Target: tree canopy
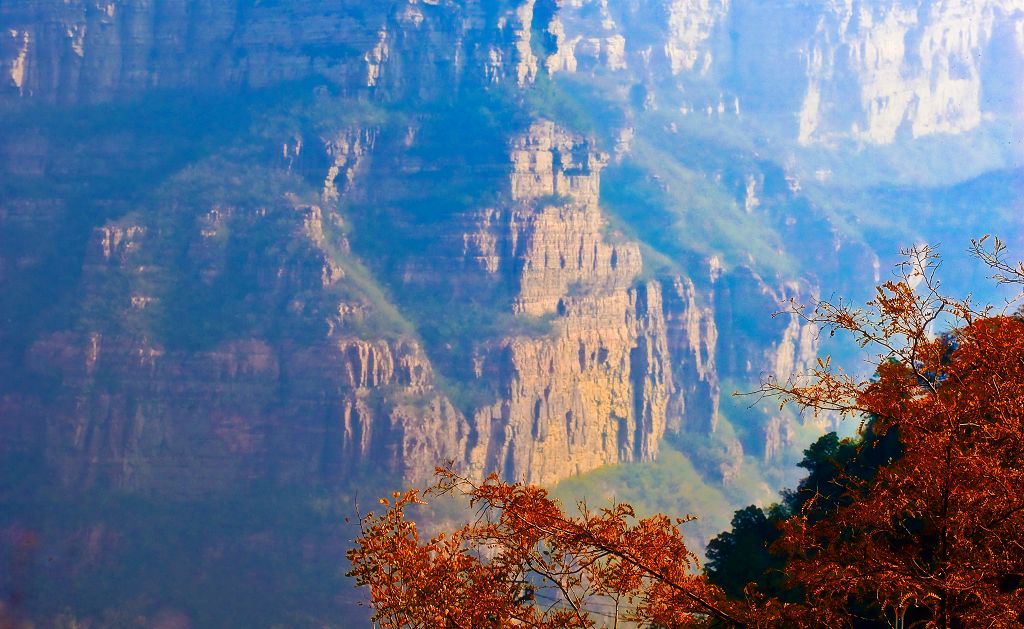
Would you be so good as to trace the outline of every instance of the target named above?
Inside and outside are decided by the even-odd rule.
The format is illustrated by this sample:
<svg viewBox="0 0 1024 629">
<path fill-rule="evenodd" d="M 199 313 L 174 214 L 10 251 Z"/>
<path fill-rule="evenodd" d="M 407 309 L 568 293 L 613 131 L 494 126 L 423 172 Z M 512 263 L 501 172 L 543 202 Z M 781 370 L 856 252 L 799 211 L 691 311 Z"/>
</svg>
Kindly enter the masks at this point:
<svg viewBox="0 0 1024 629">
<path fill-rule="evenodd" d="M 808 478 L 779 505 L 767 510 L 751 507 L 737 512 L 732 529 L 708 545 L 709 566 L 703 574 L 680 529 L 692 516 L 637 518 L 629 505 L 615 504 L 595 510 L 581 503 L 578 515 L 569 515 L 539 487 L 503 482 L 494 475 L 479 483 L 441 467 L 437 482 L 424 492 L 399 493 L 362 519 L 362 532 L 349 554 L 357 584 L 368 586 L 377 621 L 384 627 L 611 627 L 627 620 L 645 626 L 819 627 L 868 626 L 922 627 L 1019 626 L 1024 615 L 1024 320 L 942 295 L 937 280 L 938 256 L 927 247 L 911 250 L 895 281 L 884 283 L 864 308 L 824 300 L 809 308 L 791 306 L 828 333 L 846 332 L 876 356 L 874 374 L 867 379 L 844 371 L 823 357 L 812 371 L 787 381 L 766 380 L 760 392 L 812 412 L 841 413 L 861 420 L 860 438 L 847 440 L 828 434 L 804 453 Z M 452 532 L 424 540 L 405 511 L 409 505 L 437 493 L 463 495 L 475 510 L 475 518 Z M 995 238 L 973 242 L 974 254 L 994 269 L 997 282 L 1024 284 L 1024 266 L 1006 263 L 1004 245 Z M 948 327 L 944 334 L 933 333 L 938 323 Z"/>
</svg>

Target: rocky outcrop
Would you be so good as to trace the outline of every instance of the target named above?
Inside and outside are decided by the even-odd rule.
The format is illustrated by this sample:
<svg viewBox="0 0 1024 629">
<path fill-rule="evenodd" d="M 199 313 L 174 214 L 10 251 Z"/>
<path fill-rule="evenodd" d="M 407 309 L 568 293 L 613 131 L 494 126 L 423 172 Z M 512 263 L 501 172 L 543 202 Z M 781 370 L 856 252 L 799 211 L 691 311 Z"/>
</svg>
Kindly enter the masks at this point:
<svg viewBox="0 0 1024 629">
<path fill-rule="evenodd" d="M 328 138 L 321 138 L 325 152 L 330 160 L 321 195 L 325 203 L 335 202 L 343 195 L 352 191 L 353 184 L 361 169 L 366 168 L 366 161 L 373 149 L 376 138 L 376 130 L 356 128 L 341 131 Z M 283 150 L 285 156 L 294 155 L 298 157 L 302 144 L 300 139 L 291 146 L 285 144 Z"/>
<path fill-rule="evenodd" d="M 778 283 L 768 280 L 747 268 L 740 268 L 721 276 L 715 287 L 716 311 L 720 342 L 718 357 L 719 375 L 734 382 L 758 382 L 770 377 L 785 381 L 795 374 L 807 373 L 813 365 L 820 348 L 818 327 L 801 319 L 799 315 L 789 309 L 791 304 L 812 302 L 818 298 L 816 287 L 794 281 Z M 794 445 L 797 433 L 796 422 L 804 420 L 783 414 L 772 408 L 759 425 L 747 427 L 760 435 L 757 448 L 749 453 L 760 457 L 766 462 L 773 462 L 790 446 Z M 770 318 L 768 312 L 776 312 Z"/>
<path fill-rule="evenodd" d="M 497 470 L 505 477 L 545 484 L 605 465 L 654 459 L 664 430 L 667 399 L 672 386 L 658 287 L 653 284 L 622 292 L 569 299 L 551 337 L 510 339 L 492 354 L 493 367 L 507 375 L 507 398 L 476 412 L 474 418 L 479 441 L 471 454 L 470 464 L 474 470 Z"/>
<path fill-rule="evenodd" d="M 263 88 L 284 82 L 319 76 L 348 93 L 382 90 L 394 97 L 435 95 L 465 79 L 477 83 L 500 81 L 523 85 L 534 81 L 539 63 L 531 39 L 534 28 L 544 28 L 534 22 L 536 0 L 503 0 L 493 3 L 422 0 L 388 0 L 368 4 L 354 0 L 318 0 L 297 6 L 197 0 L 168 4 L 113 1 L 32 2 L 25 0 L 0 6 L 0 94 L 58 102 L 100 102 L 139 95 L 150 89 L 198 89 L 210 92 L 242 88 Z"/>
<path fill-rule="evenodd" d="M 890 143 L 902 129 L 914 137 L 971 130 L 981 124 L 985 111 L 1004 113 L 1003 104 L 988 102 L 982 88 L 1001 57 L 1021 58 L 1024 48 L 1019 42 L 993 40 L 995 29 L 1024 24 L 1024 3 L 991 0 L 987 2 L 896 3 L 886 6 L 871 6 L 852 3 L 834 5 L 821 17 L 806 53 L 808 84 L 799 116 L 799 140 L 804 143 L 824 141 L 844 134 L 865 142 Z M 1019 86 L 1024 73 L 1019 65 L 1015 73 L 1001 79 Z"/>
<path fill-rule="evenodd" d="M 764 4 L 732 3 L 727 0 L 663 0 L 647 3 L 609 3 L 604 0 L 576 0 L 564 3 L 551 37 L 558 45 L 547 64 L 553 72 L 619 71 L 628 66 L 641 80 L 668 73 L 677 77 L 681 100 L 661 103 L 685 114 L 740 113 L 740 108 L 754 116 L 779 116 L 799 112 L 793 138 L 804 144 L 828 144 L 844 139 L 875 144 L 893 143 L 900 132 L 911 138 L 971 131 L 993 116 L 1019 121 L 1022 77 L 1024 5 L 1017 0 L 930 3 L 917 0 L 870 3 L 859 2 Z M 595 53 L 614 39 L 624 52 L 612 63 Z M 698 100 L 685 94 L 697 86 Z"/>
<path fill-rule="evenodd" d="M 631 285 L 641 269 L 640 253 L 636 243 L 607 243 L 603 233 L 605 222 L 598 206 L 600 183 L 599 174 L 607 159 L 605 155 L 594 152 L 588 144 L 555 127 L 551 122 L 541 122 L 532 126 L 523 137 L 517 140 L 512 151 L 511 198 L 516 204 L 509 217 L 518 283 L 514 311 L 540 316 L 566 306 L 563 298 L 573 289 L 576 293 L 598 292 L 622 292 Z"/>
<path fill-rule="evenodd" d="M 667 335 L 676 389 L 668 409 L 669 430 L 674 433 L 711 434 L 717 429 L 720 389 L 717 365 L 718 333 L 714 309 L 709 296 L 699 294 L 692 280 L 685 277 L 674 277 L 663 281 Z"/>
<path fill-rule="evenodd" d="M 730 9 L 730 0 L 687 0 L 666 3 L 664 10 L 667 18 L 667 34 L 664 45 L 664 54 L 674 75 L 683 72 L 706 74 L 710 69 L 715 59 L 709 45 L 709 41 L 724 21 Z"/>
<path fill-rule="evenodd" d="M 551 121 L 540 121 L 535 123 L 513 143 L 511 154 L 512 170 L 510 177 L 510 195 L 513 200 L 531 200 L 549 196 L 568 197 L 584 205 L 596 207 L 600 188 L 599 174 L 607 160 L 607 156 L 594 150 L 587 141 L 556 127 Z"/>
<path fill-rule="evenodd" d="M 552 332 L 539 338 L 517 337 L 501 343 L 491 354 L 496 370 L 508 377 L 508 398 L 474 414 L 479 440 L 470 463 L 480 469 L 498 469 L 515 478 L 545 483 L 610 463 L 653 459 L 665 427 L 667 398 L 672 386 L 659 287 L 655 284 L 634 285 L 642 266 L 637 244 L 629 242 L 609 243 L 604 235 L 605 221 L 598 206 L 599 174 L 606 157 L 595 152 L 587 142 L 546 122 L 537 123 L 513 142 L 510 199 L 512 207 L 506 215 L 512 260 L 505 263 L 516 269 L 516 294 L 511 308 L 521 316 L 556 316 Z"/>
<path fill-rule="evenodd" d="M 220 341 L 217 336 L 188 340 L 189 347 L 169 345 L 160 321 L 173 312 L 166 267 L 157 263 L 170 245 L 140 219 L 127 218 L 96 228 L 86 254 L 83 275 L 86 296 L 81 323 L 87 330 L 52 333 L 34 342 L 26 356 L 28 370 L 57 375 L 59 394 L 48 403 L 44 455 L 64 485 L 76 487 L 111 486 L 135 490 L 191 494 L 230 488 L 255 479 L 315 485 L 340 483 L 367 465 L 406 478 L 419 478 L 440 461 L 463 457 L 469 432 L 465 420 L 435 388 L 431 364 L 415 340 L 351 336 L 353 321 L 336 314 L 379 316 L 351 287 L 346 291 L 353 303 L 315 305 L 324 297 L 303 296 L 306 291 L 335 291 L 348 280 L 344 269 L 329 255 L 319 206 L 286 206 L 273 212 L 219 206 L 197 216 L 189 256 L 198 282 L 220 291 L 224 281 L 245 283 L 224 253 L 233 238 L 244 238 L 262 222 L 291 225 L 293 256 L 276 257 L 274 268 L 266 268 L 267 259 L 250 258 L 242 273 L 253 277 L 261 294 L 282 296 L 292 319 L 308 313 L 328 319 L 314 338 L 301 342 L 303 326 L 276 336 L 240 326 Z M 203 322 L 182 320 L 171 325 L 194 326 Z M 16 407 L 5 404 L 5 412 L 20 413 Z"/>
</svg>

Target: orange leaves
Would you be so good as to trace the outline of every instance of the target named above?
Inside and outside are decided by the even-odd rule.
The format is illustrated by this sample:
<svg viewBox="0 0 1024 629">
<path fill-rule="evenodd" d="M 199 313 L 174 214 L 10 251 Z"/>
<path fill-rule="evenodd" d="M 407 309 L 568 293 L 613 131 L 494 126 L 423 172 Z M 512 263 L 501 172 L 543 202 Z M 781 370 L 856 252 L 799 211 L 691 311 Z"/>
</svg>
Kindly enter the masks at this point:
<svg viewBox="0 0 1024 629">
<path fill-rule="evenodd" d="M 503 483 L 493 475 L 478 485 L 444 467 L 426 494 L 455 494 L 467 499 L 477 517 L 448 535 L 440 535 L 425 543 L 419 540 L 414 523 L 405 519 L 404 506 L 418 500 L 418 492 L 409 492 L 388 505 L 386 513 L 364 517 L 362 533 L 349 555 L 358 584 L 370 587 L 376 618 L 384 627 L 484 627 L 495 626 L 568 627 L 612 626 L 616 618 L 678 626 L 706 616 L 716 616 L 739 627 L 744 624 L 730 615 L 720 591 L 693 573 L 698 561 L 686 546 L 679 526 L 691 518 L 673 520 L 663 515 L 638 520 L 629 505 L 617 504 L 593 512 L 581 503 L 578 516 L 568 516 L 540 487 Z"/>
<path fill-rule="evenodd" d="M 882 284 L 866 312 L 823 304 L 817 308 L 822 325 L 849 330 L 864 345 L 880 350 L 873 381 L 859 384 L 820 363 L 803 387 L 768 383 L 763 392 L 815 409 L 856 411 L 871 419 L 872 439 L 895 429 L 903 453 L 864 479 L 847 474 L 845 500 L 826 517 L 811 521 L 803 514 L 786 521 L 778 547 L 790 556 L 788 572 L 807 594 L 807 613 L 846 618 L 872 608 L 883 614 L 905 614 L 930 626 L 1016 626 L 1024 609 L 1024 589 L 998 586 L 1011 576 L 1024 573 L 1024 322 L 1014 317 L 986 317 L 969 303 L 939 295 L 934 275 L 938 260 L 928 249 L 914 251 L 901 281 Z M 960 318 L 957 326 L 945 336 L 935 337 L 930 330 L 941 311 Z M 1000 262 L 1004 279 L 1012 276 L 1015 267 Z"/>
</svg>

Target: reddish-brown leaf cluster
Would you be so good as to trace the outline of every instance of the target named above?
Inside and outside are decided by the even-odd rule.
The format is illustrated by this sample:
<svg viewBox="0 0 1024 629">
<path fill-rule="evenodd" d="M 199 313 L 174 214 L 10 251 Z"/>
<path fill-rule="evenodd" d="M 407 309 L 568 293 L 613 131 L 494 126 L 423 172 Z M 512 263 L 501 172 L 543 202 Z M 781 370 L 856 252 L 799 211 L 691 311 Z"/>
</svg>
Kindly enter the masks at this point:
<svg viewBox="0 0 1024 629">
<path fill-rule="evenodd" d="M 426 494 L 460 493 L 468 498 L 478 517 L 451 533 L 422 542 L 414 523 L 406 519 L 405 508 L 418 500 L 418 492 L 408 492 L 385 504 L 384 512 L 365 516 L 362 534 L 349 555 L 357 582 L 370 588 L 377 621 L 385 627 L 578 627 L 611 626 L 619 619 L 678 627 L 706 614 L 731 620 L 720 591 L 694 572 L 698 560 L 687 548 L 678 526 L 688 520 L 673 520 L 663 515 L 638 520 L 629 505 L 617 505 L 594 511 L 581 504 L 579 516 L 568 516 L 543 489 L 529 485 L 504 483 L 494 476 L 477 485 L 446 468 L 438 468 L 438 481 Z"/>
<path fill-rule="evenodd" d="M 895 461 L 880 468 L 872 479 L 851 484 L 850 504 L 839 507 L 832 516 L 810 524 L 805 516 L 785 522 L 782 548 L 793 555 L 789 570 L 807 588 L 812 606 L 842 615 L 851 596 L 874 601 L 895 616 L 919 607 L 935 626 L 1016 626 L 1024 609 L 1024 590 L 1006 586 L 1024 570 L 1024 321 L 1008 317 L 978 318 L 945 338 L 920 341 L 914 365 L 892 361 L 880 365 L 876 381 L 863 385 L 852 403 L 874 418 L 873 429 L 878 435 L 896 429 L 903 451 Z M 811 387 L 800 392 L 801 397 L 815 394 Z"/>
<path fill-rule="evenodd" d="M 807 617 L 837 625 L 848 623 L 854 606 L 872 602 L 897 626 L 908 614 L 931 626 L 1020 626 L 1024 620 L 1024 589 L 1014 586 L 1024 572 L 1024 322 L 1018 317 L 996 316 L 940 294 L 935 279 L 938 258 L 928 249 L 913 250 L 902 281 L 883 284 L 866 310 L 820 303 L 812 318 L 823 325 L 852 332 L 864 345 L 881 349 L 874 378 L 865 382 L 822 365 L 803 385 L 768 383 L 764 390 L 807 408 L 849 412 L 869 419 L 876 436 L 895 430 L 903 452 L 868 479 L 848 478 L 847 502 L 828 517 L 815 521 L 802 513 L 786 522 L 778 549 L 789 556 L 788 574 L 807 591 Z M 995 264 L 1004 249 L 998 239 L 988 252 L 976 241 L 975 252 L 997 270 L 1012 270 L 1013 266 Z M 953 323 L 949 333 L 937 338 L 930 329 L 944 316 Z"/>
</svg>

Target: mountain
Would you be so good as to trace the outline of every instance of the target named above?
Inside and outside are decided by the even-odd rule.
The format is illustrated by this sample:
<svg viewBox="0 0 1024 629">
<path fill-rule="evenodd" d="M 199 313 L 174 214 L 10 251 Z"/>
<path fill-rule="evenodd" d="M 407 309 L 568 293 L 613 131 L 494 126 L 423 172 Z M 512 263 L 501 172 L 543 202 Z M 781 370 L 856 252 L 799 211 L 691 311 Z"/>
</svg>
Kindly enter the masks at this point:
<svg viewBox="0 0 1024 629">
<path fill-rule="evenodd" d="M 808 366 L 822 347 L 813 327 L 780 308 L 832 293 L 867 294 L 899 246 L 939 240 L 961 249 L 970 237 L 994 231 L 1019 248 L 1024 3 L 1012 0 L 741 3 L 710 0 L 232 0 L 12 1 L 0 12 L 0 368 L 0 496 L 9 507 L 0 525 L 0 558 L 18 567 L 1 583 L 11 615 L 117 624 L 121 613 L 151 624 L 166 616 L 199 625 L 339 622 L 351 599 L 336 596 L 345 529 L 337 525 L 354 491 L 422 481 L 445 460 L 477 478 L 488 473 L 550 485 L 610 465 L 686 459 L 708 486 L 767 490 L 825 420 L 807 421 L 770 405 L 735 403 L 727 393 L 751 389 L 764 373 L 785 377 Z M 203 565 L 198 582 L 183 575 L 161 596 L 159 572 Z M 219 588 L 249 604 L 250 616 L 207 595 Z M 972 287 L 978 279 L 953 256 L 952 282 Z"/>
</svg>

